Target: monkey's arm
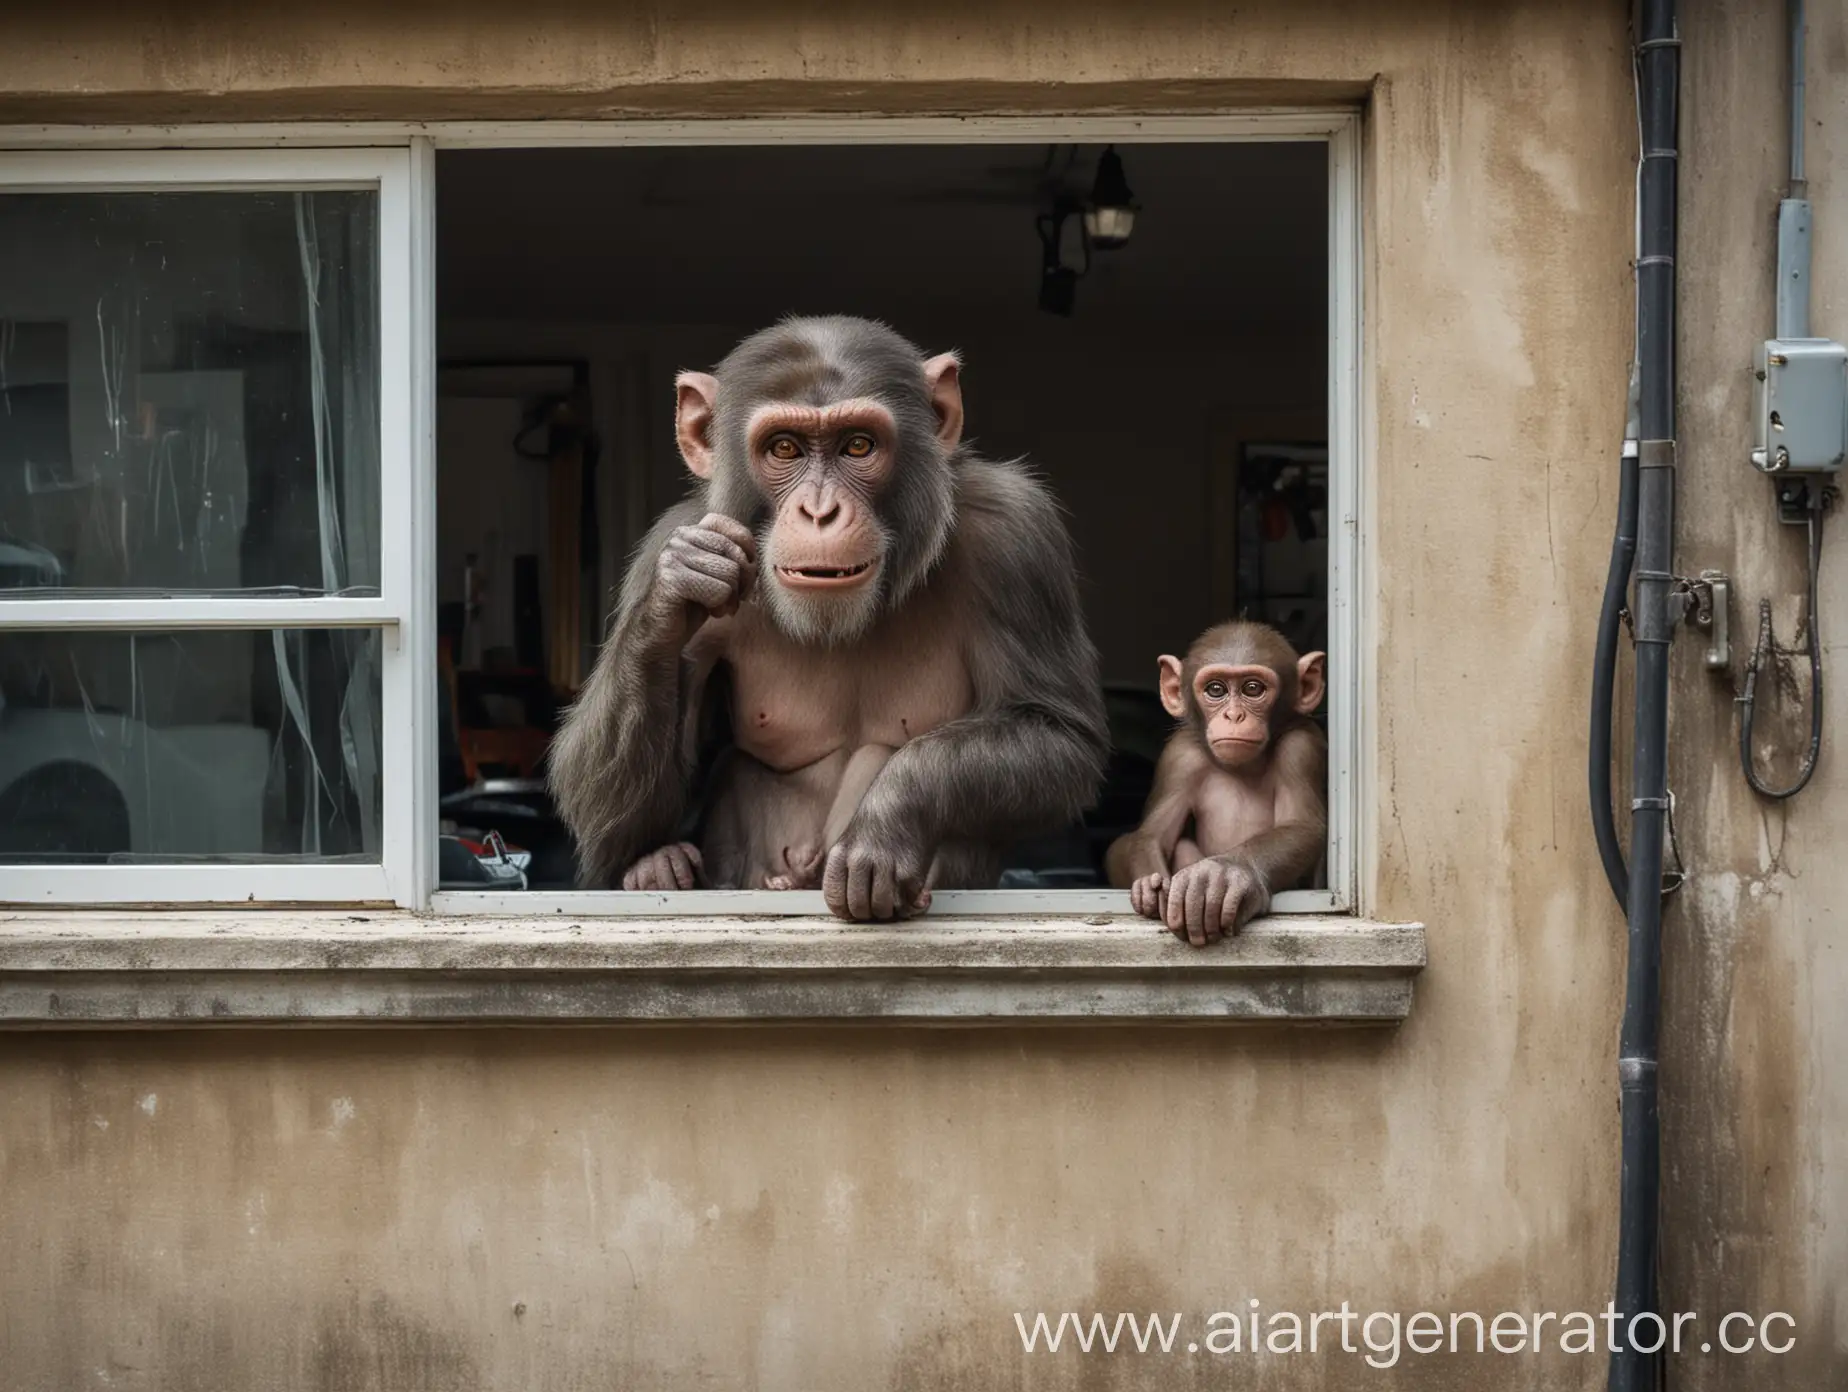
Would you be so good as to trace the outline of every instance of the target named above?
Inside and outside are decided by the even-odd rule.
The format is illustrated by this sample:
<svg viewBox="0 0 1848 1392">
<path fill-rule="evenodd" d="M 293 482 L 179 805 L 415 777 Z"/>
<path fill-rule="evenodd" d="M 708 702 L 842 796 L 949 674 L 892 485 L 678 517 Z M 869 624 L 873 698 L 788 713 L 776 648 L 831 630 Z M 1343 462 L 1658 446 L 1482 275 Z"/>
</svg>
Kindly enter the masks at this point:
<svg viewBox="0 0 1848 1392">
<path fill-rule="evenodd" d="M 821 848 L 823 852 L 842 835 L 865 794 L 895 751 L 887 745 L 869 744 L 856 749 L 850 757 L 824 824 Z"/>
<path fill-rule="evenodd" d="M 1195 738 L 1185 728 L 1171 736 L 1160 758 L 1142 822 L 1136 830 L 1113 841 L 1106 855 L 1105 871 L 1112 888 L 1129 888 L 1138 878 L 1169 871 L 1174 849 L 1194 808 L 1195 796 L 1207 762 Z"/>
<path fill-rule="evenodd" d="M 790 871 L 769 876 L 764 887 L 772 889 L 812 889 L 820 886 L 824 861 L 828 849 L 842 837 L 868 788 L 894 752 L 890 745 L 868 744 L 855 749 L 848 760 L 833 801 L 826 815 L 819 843 L 797 850 L 796 858 L 789 860 Z"/>
<path fill-rule="evenodd" d="M 971 461 L 965 465 L 958 492 L 956 550 L 941 581 L 954 586 L 966 626 L 963 645 L 975 696 L 973 711 L 901 746 L 876 778 L 843 836 L 828 856 L 823 888 L 833 912 L 856 918 L 899 916 L 929 907 L 924 878 L 937 847 L 954 839 L 996 845 L 1071 821 L 1094 799 L 1109 747 L 1096 653 L 1084 626 L 1069 538 L 1051 493 L 1020 469 Z"/>
<path fill-rule="evenodd" d="M 1273 775 L 1276 781 L 1276 821 L 1271 828 L 1236 846 L 1224 859 L 1250 867 L 1263 885 L 1262 903 L 1249 912 L 1264 912 L 1273 893 L 1295 886 L 1312 872 L 1326 848 L 1327 828 L 1326 793 L 1326 741 L 1318 727 L 1305 723 L 1293 727 L 1280 738 L 1273 753 Z"/>
<path fill-rule="evenodd" d="M 707 678 L 723 646 L 720 631 L 707 623 L 695 597 L 697 581 L 673 563 L 674 539 L 700 516 L 696 499 L 665 513 L 638 550 L 625 579 L 621 604 L 591 676 L 555 738 L 547 759 L 548 777 L 555 802 L 579 849 L 579 883 L 586 888 L 609 888 L 633 861 L 675 839 L 685 809 L 694 760 L 701 699 Z"/>
</svg>

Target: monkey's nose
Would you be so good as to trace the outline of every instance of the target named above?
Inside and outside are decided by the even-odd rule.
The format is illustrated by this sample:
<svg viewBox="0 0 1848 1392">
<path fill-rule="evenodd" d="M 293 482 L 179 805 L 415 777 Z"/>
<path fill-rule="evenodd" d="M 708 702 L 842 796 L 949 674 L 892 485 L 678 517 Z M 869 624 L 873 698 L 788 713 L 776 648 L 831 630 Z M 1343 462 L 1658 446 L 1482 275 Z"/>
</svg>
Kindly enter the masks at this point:
<svg viewBox="0 0 1848 1392">
<path fill-rule="evenodd" d="M 825 529 L 840 519 L 842 510 L 839 501 L 829 497 L 815 504 L 805 499 L 799 503 L 800 511 L 819 528 Z"/>
</svg>

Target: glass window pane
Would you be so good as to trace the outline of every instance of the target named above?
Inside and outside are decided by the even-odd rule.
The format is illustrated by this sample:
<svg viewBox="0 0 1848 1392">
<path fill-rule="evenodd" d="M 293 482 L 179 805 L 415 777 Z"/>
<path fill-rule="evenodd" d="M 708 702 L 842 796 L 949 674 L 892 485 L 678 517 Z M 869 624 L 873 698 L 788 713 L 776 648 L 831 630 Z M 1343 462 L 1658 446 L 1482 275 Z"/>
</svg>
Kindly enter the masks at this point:
<svg viewBox="0 0 1848 1392">
<path fill-rule="evenodd" d="M 0 193 L 0 592 L 14 598 L 91 591 L 377 595 L 380 569 L 380 482 L 377 193 L 363 192 Z"/>
<path fill-rule="evenodd" d="M 172 633 L 0 633 L 0 863 L 380 860 L 381 780 L 380 634 L 374 630 L 213 631 Z"/>
</svg>

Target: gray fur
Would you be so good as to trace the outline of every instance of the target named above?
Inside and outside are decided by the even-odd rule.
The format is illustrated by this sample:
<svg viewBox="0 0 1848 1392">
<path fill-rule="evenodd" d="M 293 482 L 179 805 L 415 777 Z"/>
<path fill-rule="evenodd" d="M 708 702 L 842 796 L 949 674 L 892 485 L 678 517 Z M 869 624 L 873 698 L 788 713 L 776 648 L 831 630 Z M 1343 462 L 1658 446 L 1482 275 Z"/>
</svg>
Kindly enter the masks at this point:
<svg viewBox="0 0 1848 1392">
<path fill-rule="evenodd" d="M 862 805 L 862 815 L 907 825 L 930 844 L 967 838 L 997 844 L 1068 822 L 1087 807 L 1101 778 L 1109 744 L 1094 646 L 1085 627 L 1075 585 L 1075 563 L 1068 534 L 1051 491 L 1019 464 L 985 461 L 959 450 L 956 465 L 957 530 L 944 563 L 944 580 L 963 596 L 978 640 L 970 644 L 975 710 L 899 748 Z"/>
<path fill-rule="evenodd" d="M 744 340 L 718 367 L 714 476 L 657 521 L 631 560 L 610 632 L 589 682 L 555 740 L 547 766 L 556 802 L 579 847 L 581 884 L 607 887 L 637 858 L 678 837 L 691 793 L 704 684 L 681 654 L 678 630 L 650 601 L 658 557 L 676 528 L 718 511 L 753 528 L 761 542 L 771 506 L 743 457 L 745 420 L 758 404 L 778 399 L 818 405 L 850 397 L 877 397 L 899 424 L 900 458 L 874 506 L 887 539 L 875 623 L 901 622 L 906 602 L 920 586 L 951 586 L 970 627 L 965 641 L 975 693 L 971 712 L 901 746 L 873 783 L 848 829 L 854 853 L 893 857 L 935 883 L 994 882 L 1000 845 L 1073 819 L 1094 798 L 1109 747 L 1096 652 L 1083 623 L 1070 538 L 1051 492 L 1023 468 L 942 447 L 918 349 L 882 325 L 853 318 L 792 319 Z M 791 631 L 774 604 L 769 615 Z"/>
<path fill-rule="evenodd" d="M 646 603 L 657 560 L 672 530 L 703 516 L 703 504 L 693 499 L 668 509 L 637 548 L 625 578 L 614 619 L 591 675 L 555 737 L 547 757 L 548 780 L 557 809 L 574 836 L 579 852 L 578 881 L 585 887 L 610 887 L 634 859 L 675 837 L 684 812 L 688 786 L 696 771 L 699 698 L 690 664 L 679 654 L 680 641 L 663 641 L 659 616 Z"/>
<path fill-rule="evenodd" d="M 768 501 L 744 461 L 747 417 L 761 403 L 781 400 L 816 406 L 852 398 L 874 398 L 892 410 L 906 456 L 876 507 L 887 548 L 881 558 L 879 598 L 886 607 L 899 605 L 936 565 L 955 523 L 952 461 L 936 437 L 936 418 L 923 371 L 924 353 L 889 328 L 869 320 L 836 316 L 788 319 L 741 342 L 713 372 L 721 384 L 712 435 L 719 465 L 706 489 L 707 509 L 737 518 L 765 538 Z"/>
</svg>

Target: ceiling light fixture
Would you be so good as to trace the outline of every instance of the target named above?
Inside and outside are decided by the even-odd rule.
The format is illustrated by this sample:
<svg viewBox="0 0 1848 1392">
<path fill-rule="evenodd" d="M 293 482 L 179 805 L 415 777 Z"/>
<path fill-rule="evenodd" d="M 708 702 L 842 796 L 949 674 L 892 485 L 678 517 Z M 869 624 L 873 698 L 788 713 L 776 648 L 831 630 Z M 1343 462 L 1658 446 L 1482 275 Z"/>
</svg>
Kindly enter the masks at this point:
<svg viewBox="0 0 1848 1392">
<path fill-rule="evenodd" d="M 1130 238 L 1139 207 L 1127 182 L 1121 158 L 1108 146 L 1099 160 L 1090 196 L 1081 202 L 1071 194 L 1053 189 L 1050 210 L 1036 215 L 1036 226 L 1042 247 L 1042 270 L 1038 301 L 1040 310 L 1063 318 L 1073 314 L 1077 282 L 1092 271 L 1092 250 L 1115 250 L 1124 246 Z M 1076 265 L 1066 258 L 1067 225 L 1073 226 L 1082 260 Z"/>
<path fill-rule="evenodd" d="M 1084 210 L 1084 226 L 1089 242 L 1100 250 L 1114 250 L 1123 247 L 1130 238 L 1139 207 L 1127 182 L 1122 161 L 1113 147 L 1107 147 L 1100 159 L 1091 197 Z"/>
</svg>

